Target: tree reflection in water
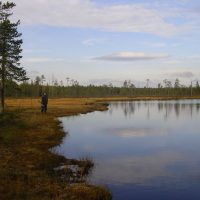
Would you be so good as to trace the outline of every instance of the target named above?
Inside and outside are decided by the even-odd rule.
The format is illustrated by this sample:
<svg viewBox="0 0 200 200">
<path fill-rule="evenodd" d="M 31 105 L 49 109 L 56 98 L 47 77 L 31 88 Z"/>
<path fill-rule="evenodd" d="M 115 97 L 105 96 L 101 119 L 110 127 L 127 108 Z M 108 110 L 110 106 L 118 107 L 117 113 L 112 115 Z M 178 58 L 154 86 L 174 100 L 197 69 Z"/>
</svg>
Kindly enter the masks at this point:
<svg viewBox="0 0 200 200">
<path fill-rule="evenodd" d="M 182 100 L 178 101 L 144 101 L 118 102 L 110 103 L 109 112 L 111 116 L 113 113 L 113 109 L 121 109 L 123 112 L 125 117 L 129 117 L 134 115 L 138 112 L 140 112 L 140 108 L 145 109 L 147 119 L 151 119 L 151 115 L 152 111 L 154 113 L 156 108 L 159 113 L 163 114 L 164 119 L 167 120 L 170 116 L 171 114 L 175 114 L 178 119 L 182 114 L 190 115 L 192 119 L 194 112 L 199 113 L 200 107 L 200 103 L 194 103 L 195 100 L 190 102 L 191 103 L 186 103 Z"/>
</svg>

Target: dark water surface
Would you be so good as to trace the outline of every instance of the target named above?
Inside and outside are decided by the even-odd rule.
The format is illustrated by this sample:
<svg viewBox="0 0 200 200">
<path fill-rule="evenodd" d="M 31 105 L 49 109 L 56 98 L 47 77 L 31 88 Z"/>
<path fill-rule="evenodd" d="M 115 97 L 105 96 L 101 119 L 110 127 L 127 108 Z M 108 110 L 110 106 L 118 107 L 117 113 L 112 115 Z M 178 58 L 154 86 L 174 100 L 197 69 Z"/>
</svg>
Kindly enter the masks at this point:
<svg viewBox="0 0 200 200">
<path fill-rule="evenodd" d="M 74 117 L 65 117 L 60 119 L 63 124 L 64 130 L 69 133 L 64 139 L 62 144 L 57 149 L 58 152 L 68 157 L 75 158 L 90 157 L 94 160 L 96 165 L 89 179 L 93 183 L 106 185 L 112 192 L 115 200 L 200 200 L 200 100 L 182 100 L 180 101 L 152 101 L 118 102 L 110 103 L 109 110 L 102 112 L 95 112 Z"/>
</svg>

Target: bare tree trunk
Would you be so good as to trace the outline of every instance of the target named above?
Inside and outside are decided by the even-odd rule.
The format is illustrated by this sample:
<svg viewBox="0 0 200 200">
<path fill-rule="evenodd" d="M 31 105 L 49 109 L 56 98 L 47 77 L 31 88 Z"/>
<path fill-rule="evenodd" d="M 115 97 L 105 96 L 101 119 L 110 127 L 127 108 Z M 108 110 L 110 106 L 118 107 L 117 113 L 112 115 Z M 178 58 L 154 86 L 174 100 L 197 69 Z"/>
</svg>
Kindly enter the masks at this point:
<svg viewBox="0 0 200 200">
<path fill-rule="evenodd" d="M 3 113 L 4 113 L 5 109 L 5 69 L 6 65 L 5 52 L 5 38 L 3 41 L 3 47 L 2 45 L 3 53 L 2 58 L 1 73 L 1 89 L 0 87 L 1 93 L 1 110 L 0 112 Z"/>
<path fill-rule="evenodd" d="M 1 82 L 1 113 L 4 113 L 5 109 L 5 65 L 6 64 L 2 63 L 2 67 Z"/>
<path fill-rule="evenodd" d="M 4 113 L 5 109 L 5 100 L 4 93 L 4 89 L 2 86 L 1 91 L 1 113 Z M 2 85 L 3 85 L 3 84 L 2 83 Z"/>
<path fill-rule="evenodd" d="M 3 111 L 2 102 L 2 91 L 1 93 L 2 89 L 2 80 L 0 80 L 0 94 L 1 102 L 0 109 L 0 113 L 4 112 Z"/>
</svg>

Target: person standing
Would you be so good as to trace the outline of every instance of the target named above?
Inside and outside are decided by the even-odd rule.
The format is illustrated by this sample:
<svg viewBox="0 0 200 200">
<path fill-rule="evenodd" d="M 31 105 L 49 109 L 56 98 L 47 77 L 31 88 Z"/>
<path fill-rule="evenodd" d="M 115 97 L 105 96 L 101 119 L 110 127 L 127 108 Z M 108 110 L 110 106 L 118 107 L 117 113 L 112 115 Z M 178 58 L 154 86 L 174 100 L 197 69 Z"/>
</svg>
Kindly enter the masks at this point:
<svg viewBox="0 0 200 200">
<path fill-rule="evenodd" d="M 41 98 L 41 111 L 42 113 L 46 113 L 47 112 L 48 98 L 47 94 L 45 93 L 44 92 Z"/>
</svg>

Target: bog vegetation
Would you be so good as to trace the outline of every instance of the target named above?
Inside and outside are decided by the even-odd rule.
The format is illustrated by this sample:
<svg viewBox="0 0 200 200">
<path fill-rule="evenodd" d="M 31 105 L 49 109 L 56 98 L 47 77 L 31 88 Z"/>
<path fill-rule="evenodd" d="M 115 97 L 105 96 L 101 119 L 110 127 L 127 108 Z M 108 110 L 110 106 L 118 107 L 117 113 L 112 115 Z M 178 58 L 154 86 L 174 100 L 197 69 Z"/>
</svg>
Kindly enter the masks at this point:
<svg viewBox="0 0 200 200">
<path fill-rule="evenodd" d="M 36 108 L 32 107 L 32 100 L 31 107 L 23 105 L 22 109 L 19 108 L 16 100 L 10 100 L 10 106 L 5 96 L 22 95 L 20 88 L 27 83 L 24 81 L 28 80 L 25 70 L 20 65 L 21 53 L 22 51 L 21 46 L 22 42 L 21 35 L 17 29 L 20 22 L 13 23 L 10 19 L 12 15 L 12 10 L 15 4 L 11 2 L 4 2 L 0 1 L 0 94 L 1 99 L 0 122 L 0 188 L 0 200 L 6 200 L 13 199 L 17 200 L 28 199 L 36 200 L 41 199 L 45 200 L 54 199 L 67 199 L 72 200 L 76 199 L 83 200 L 111 200 L 112 197 L 109 191 L 103 187 L 90 185 L 85 183 L 86 177 L 93 166 L 93 164 L 90 160 L 86 159 L 77 160 L 65 158 L 50 151 L 50 149 L 60 143 L 64 135 L 63 131 L 58 128 L 59 122 L 54 119 L 59 116 L 77 114 L 81 112 L 86 112 L 98 109 L 98 104 L 89 105 L 85 102 L 80 104 L 83 100 L 78 103 L 73 100 L 73 104 L 68 109 L 61 103 L 60 106 L 56 100 L 56 108 L 49 106 L 48 115 L 40 115 L 38 101 L 36 101 Z M 72 167 L 78 168 L 73 172 Z"/>
<path fill-rule="evenodd" d="M 43 92 L 47 92 L 49 97 L 114 97 L 129 96 L 127 97 L 159 96 L 164 97 L 169 96 L 195 96 L 200 95 L 200 87 L 197 81 L 193 82 L 188 86 L 182 86 L 177 78 L 174 84 L 168 80 L 165 80 L 156 87 L 152 89 L 149 85 L 149 78 L 144 88 L 136 88 L 134 84 L 129 81 L 124 81 L 123 87 L 116 87 L 111 84 L 99 86 L 90 85 L 86 86 L 79 85 L 78 81 L 67 78 L 67 83 L 59 82 L 55 80 L 50 84 L 46 83 L 44 75 L 38 76 L 32 81 L 27 79 L 26 72 L 20 65 L 21 53 L 22 51 L 21 46 L 22 42 L 21 35 L 17 29 L 20 21 L 14 23 L 9 20 L 12 13 L 12 8 L 16 5 L 13 3 L 3 3 L 0 0 L 0 80 L 1 102 L 0 127 L 0 149 L 1 153 L 0 158 L 0 199 L 42 199 L 46 200 L 51 199 L 67 199 L 72 200 L 76 199 L 83 200 L 110 200 L 112 197 L 109 191 L 105 188 L 81 183 L 71 184 L 71 182 L 63 181 L 63 173 L 59 174 L 54 171 L 62 164 L 68 172 L 71 165 L 77 165 L 81 170 L 74 179 L 74 174 L 67 174 L 67 180 L 76 179 L 82 179 L 92 165 L 87 159 L 83 160 L 79 160 L 67 159 L 48 150 L 59 144 L 65 134 L 58 128 L 59 123 L 54 119 L 59 116 L 63 116 L 74 115 L 80 113 L 85 113 L 96 110 L 106 110 L 106 105 L 98 103 L 96 99 L 50 99 L 47 115 L 40 115 L 40 103 L 38 99 L 6 99 L 3 97 L 12 97 L 16 98 L 21 97 L 39 97 Z M 7 108 L 7 112 L 3 112 L 6 104 Z"/>
<path fill-rule="evenodd" d="M 191 85 L 182 85 L 179 79 L 177 79 L 173 82 L 167 79 L 163 80 L 163 82 L 158 84 L 157 87 L 149 87 L 149 79 L 146 85 L 142 88 L 136 88 L 134 84 L 130 81 L 125 80 L 122 86 L 120 87 L 113 86 L 112 84 L 98 86 L 92 85 L 84 86 L 79 84 L 78 81 L 67 79 L 67 83 L 64 84 L 63 81 L 59 81 L 55 80 L 50 83 L 52 84 L 46 83 L 44 75 L 40 76 L 42 77 L 36 76 L 35 80 L 29 81 L 25 81 L 19 84 L 12 81 L 7 81 L 6 85 L 7 89 L 6 96 L 11 97 L 36 97 L 40 96 L 43 92 L 47 92 L 49 97 L 110 97 L 121 97 L 119 96 L 138 97 L 148 96 L 157 97 L 191 97 L 200 95 L 200 89 L 199 82 L 195 80 L 196 81 L 191 81 Z"/>
</svg>

